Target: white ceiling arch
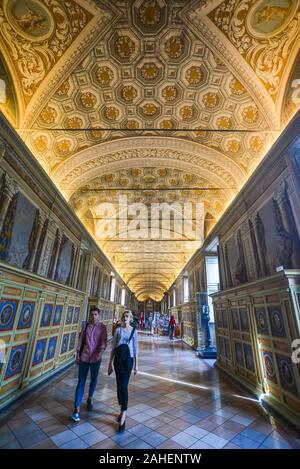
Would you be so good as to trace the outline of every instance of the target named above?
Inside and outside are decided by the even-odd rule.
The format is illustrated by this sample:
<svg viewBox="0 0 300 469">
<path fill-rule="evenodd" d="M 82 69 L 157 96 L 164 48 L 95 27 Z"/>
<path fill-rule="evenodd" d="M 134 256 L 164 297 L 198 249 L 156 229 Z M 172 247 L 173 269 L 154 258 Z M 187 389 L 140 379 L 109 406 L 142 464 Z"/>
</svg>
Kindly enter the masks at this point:
<svg viewBox="0 0 300 469">
<path fill-rule="evenodd" d="M 204 145 L 178 138 L 155 136 L 145 136 L 120 139 L 116 141 L 101 143 L 76 154 L 59 165 L 52 174 L 53 180 L 66 196 L 64 197 L 70 198 L 70 194 L 78 187 L 99 174 L 99 167 L 102 173 L 123 168 L 145 166 L 145 165 L 170 166 L 181 170 L 185 170 L 198 175 L 202 175 L 218 184 L 229 186 L 230 182 L 238 190 L 248 177 L 245 171 L 229 157 L 225 157 L 220 152 Z"/>
</svg>

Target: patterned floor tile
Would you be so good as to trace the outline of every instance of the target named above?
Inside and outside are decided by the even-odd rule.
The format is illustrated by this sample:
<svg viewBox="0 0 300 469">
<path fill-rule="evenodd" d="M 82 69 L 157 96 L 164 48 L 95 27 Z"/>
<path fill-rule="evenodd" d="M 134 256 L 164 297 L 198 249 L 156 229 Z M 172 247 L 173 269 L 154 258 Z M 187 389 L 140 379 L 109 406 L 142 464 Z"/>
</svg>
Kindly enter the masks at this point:
<svg viewBox="0 0 300 469">
<path fill-rule="evenodd" d="M 83 449 L 88 448 L 89 445 L 79 438 L 74 439 L 60 446 L 60 449 Z"/>
<path fill-rule="evenodd" d="M 148 427 L 142 424 L 139 424 L 135 426 L 130 428 L 129 431 L 131 433 L 134 435 L 135 435 L 140 438 L 147 434 L 151 432 L 151 429 Z"/>
<path fill-rule="evenodd" d="M 235 384 L 228 382 L 213 365 L 213 361 L 199 360 L 191 350 L 179 341 L 169 342 L 167 338 L 143 336 L 140 341 L 139 375 L 131 377 L 129 388 L 129 405 L 126 422 L 126 431 L 122 434 L 117 433 L 118 429 L 116 418 L 119 412 L 119 406 L 117 401 L 115 376 L 107 377 L 107 363 L 110 351 L 109 346 L 104 356 L 104 363 L 100 370 L 100 379 L 94 398 L 94 412 L 88 412 L 86 408 L 86 394 L 81 409 L 81 422 L 76 425 L 68 419 L 73 409 L 74 392 L 77 384 L 78 368 L 74 366 L 44 385 L 0 413 L 0 447 L 20 448 L 89 447 L 97 449 L 114 448 L 147 448 L 147 446 L 169 449 L 183 448 L 189 446 L 195 449 L 218 448 L 235 449 L 245 447 L 275 448 L 300 448 L 300 435 L 284 424 L 268 409 L 263 409 L 260 403 Z M 245 401 L 243 397 L 253 399 Z"/>
<path fill-rule="evenodd" d="M 65 430 L 65 431 L 59 433 L 53 436 L 51 436 L 51 440 L 59 447 L 64 444 L 72 440 L 73 439 L 77 438 L 77 436 L 73 431 L 69 430 Z"/>
<path fill-rule="evenodd" d="M 266 436 L 265 434 L 254 430 L 250 428 L 247 428 L 239 434 L 247 437 L 261 444 L 263 443 L 266 438 Z"/>
<path fill-rule="evenodd" d="M 209 433 L 201 439 L 203 441 L 208 444 L 217 449 L 220 449 L 224 447 L 228 442 L 229 441 L 212 433 Z"/>
<path fill-rule="evenodd" d="M 190 449 L 215 449 L 215 448 L 200 440 L 197 440 L 193 445 L 188 448 Z"/>
<path fill-rule="evenodd" d="M 190 427 L 190 423 L 185 421 L 181 419 L 176 419 L 172 421 L 171 420 L 170 425 L 182 431 L 189 427 Z"/>
<path fill-rule="evenodd" d="M 76 426 L 75 425 L 73 429 L 72 427 L 72 431 L 78 436 L 84 435 L 85 434 L 90 433 L 96 430 L 96 428 L 92 425 L 91 424 L 86 422 Z"/>
<path fill-rule="evenodd" d="M 143 440 L 141 439 L 137 439 L 125 445 L 124 446 L 125 449 L 150 449 L 154 448 Z"/>
<path fill-rule="evenodd" d="M 81 435 L 80 439 L 81 438 L 88 446 L 91 446 L 107 438 L 107 435 L 98 430 L 95 430 L 91 432 L 86 434 Z"/>
<path fill-rule="evenodd" d="M 260 443 L 240 434 L 239 434 L 231 440 L 231 444 L 232 443 L 242 448 L 243 449 L 255 449 L 259 447 L 260 445 Z"/>
<path fill-rule="evenodd" d="M 17 438 L 18 441 L 22 447 L 22 448 L 27 449 L 31 448 L 32 446 L 44 440 L 48 439 L 47 435 L 43 432 L 39 430 L 38 431 L 24 435 L 20 436 L 22 437 Z"/>
<path fill-rule="evenodd" d="M 184 432 L 198 439 L 200 439 L 202 438 L 209 433 L 207 430 L 201 429 L 201 428 L 194 425 L 184 430 Z"/>
<path fill-rule="evenodd" d="M 156 447 L 163 442 L 168 439 L 167 437 L 157 431 L 152 431 L 142 436 L 142 438 L 145 442 L 153 447 Z"/>
<path fill-rule="evenodd" d="M 163 435 L 169 438 L 175 435 L 180 432 L 180 430 L 175 428 L 170 425 L 166 424 L 163 424 L 163 425 L 157 428 L 157 431 Z"/>
<path fill-rule="evenodd" d="M 189 448 L 191 446 L 196 443 L 197 440 L 198 439 L 184 432 L 179 432 L 181 433 L 177 433 L 175 436 L 171 437 L 171 441 L 172 440 L 179 444 L 183 447 L 185 448 Z"/>
<path fill-rule="evenodd" d="M 11 442 L 15 440 L 16 440 L 16 438 L 13 432 L 9 430 L 10 431 L 3 432 L 5 433 L 0 434 L 0 448 L 1 448 L 5 446 Z"/>
</svg>

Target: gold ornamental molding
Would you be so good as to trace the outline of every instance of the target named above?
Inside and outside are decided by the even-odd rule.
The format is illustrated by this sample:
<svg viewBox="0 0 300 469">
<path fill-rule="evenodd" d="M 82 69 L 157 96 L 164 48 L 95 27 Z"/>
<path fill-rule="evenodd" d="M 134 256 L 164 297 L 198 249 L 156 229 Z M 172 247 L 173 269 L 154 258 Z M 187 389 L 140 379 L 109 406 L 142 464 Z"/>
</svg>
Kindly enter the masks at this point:
<svg viewBox="0 0 300 469">
<path fill-rule="evenodd" d="M 190 4 L 186 6 L 180 14 L 182 21 L 193 31 L 196 36 L 206 44 L 208 48 L 215 52 L 220 59 L 225 63 L 228 68 L 240 81 L 247 90 L 253 99 L 268 123 L 271 130 L 281 130 L 280 116 L 276 111 L 274 101 L 255 72 L 255 70 L 251 67 L 232 43 L 223 33 L 205 14 L 202 8 L 198 8 L 198 2 L 194 1 L 194 7 Z"/>
<path fill-rule="evenodd" d="M 38 88 L 31 100 L 20 123 L 20 127 L 27 128 L 31 128 L 34 124 L 36 117 L 39 112 L 49 101 L 58 88 L 76 67 L 93 48 L 97 43 L 101 37 L 107 33 L 107 30 L 111 28 L 119 18 L 120 14 L 116 8 L 110 3 L 107 4 L 105 10 L 97 6 L 90 0 L 75 0 L 81 7 L 88 10 L 94 16 L 79 34 L 74 41 L 63 54 L 60 59 L 45 77 Z"/>
<path fill-rule="evenodd" d="M 235 195 L 236 191 L 241 187 L 248 177 L 247 173 L 237 164 L 223 154 L 204 145 L 182 139 L 169 137 L 144 136 L 121 139 L 97 145 L 82 151 L 68 159 L 57 168 L 52 175 L 53 180 L 68 200 L 74 191 L 83 184 L 95 177 L 109 171 L 149 165 L 153 166 L 168 166 L 185 171 L 190 171 L 200 176 L 204 176 L 219 186 L 232 189 L 231 195 Z"/>
</svg>

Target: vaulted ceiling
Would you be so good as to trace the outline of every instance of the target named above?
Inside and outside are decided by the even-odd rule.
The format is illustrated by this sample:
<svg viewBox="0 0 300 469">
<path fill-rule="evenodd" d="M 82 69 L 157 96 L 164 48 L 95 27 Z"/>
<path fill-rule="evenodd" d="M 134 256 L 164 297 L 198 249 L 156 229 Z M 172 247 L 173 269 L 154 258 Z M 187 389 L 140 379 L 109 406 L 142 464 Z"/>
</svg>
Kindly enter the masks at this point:
<svg viewBox="0 0 300 469">
<path fill-rule="evenodd" d="M 104 216 L 100 208 L 105 203 L 118 204 L 120 196 L 126 196 L 128 203 L 144 203 L 149 213 L 140 218 L 140 224 L 148 222 L 149 234 L 153 223 L 149 216 L 151 203 L 203 203 L 203 228 L 205 236 L 244 184 L 299 106 L 295 97 L 299 69 L 300 29 L 299 0 L 130 0 L 97 1 L 85 0 L 0 0 L 1 48 L 3 62 L 0 68 L 0 77 L 6 81 L 6 102 L 0 106 L 23 139 L 138 298 L 159 300 L 203 240 L 203 236 L 191 237 L 175 235 L 170 239 L 158 238 L 125 239 L 121 234 L 125 207 L 112 216 L 104 215 L 116 225 L 114 235 L 106 239 L 98 225 Z"/>
</svg>

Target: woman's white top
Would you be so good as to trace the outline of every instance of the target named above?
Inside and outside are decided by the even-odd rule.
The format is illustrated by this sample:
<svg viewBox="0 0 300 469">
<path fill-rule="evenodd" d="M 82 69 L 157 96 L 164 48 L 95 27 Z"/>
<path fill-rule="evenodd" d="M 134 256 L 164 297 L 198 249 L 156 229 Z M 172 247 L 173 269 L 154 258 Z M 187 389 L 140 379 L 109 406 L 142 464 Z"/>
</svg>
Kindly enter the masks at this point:
<svg viewBox="0 0 300 469">
<path fill-rule="evenodd" d="M 124 328 L 120 326 L 116 328 L 114 334 L 112 342 L 112 349 L 113 351 L 119 346 L 123 344 L 127 344 L 129 340 L 132 330 L 128 331 Z M 138 335 L 136 330 L 135 330 L 132 338 L 129 344 L 128 345 L 130 352 L 130 356 L 133 358 L 137 356 L 138 352 Z"/>
</svg>

